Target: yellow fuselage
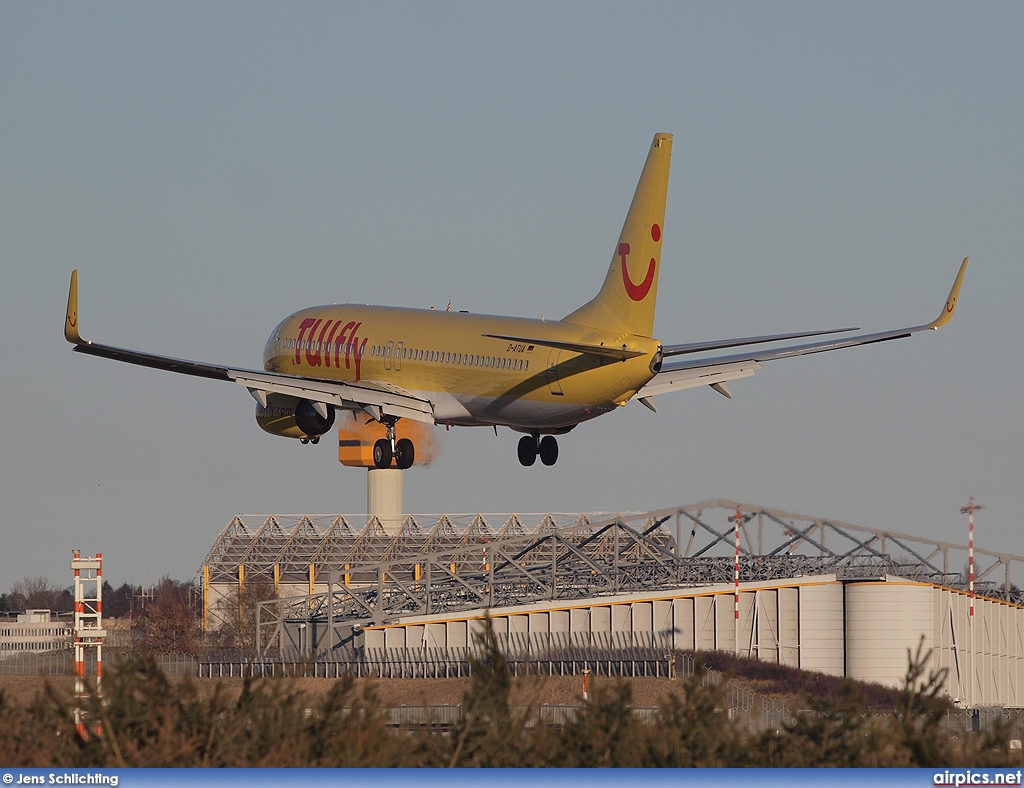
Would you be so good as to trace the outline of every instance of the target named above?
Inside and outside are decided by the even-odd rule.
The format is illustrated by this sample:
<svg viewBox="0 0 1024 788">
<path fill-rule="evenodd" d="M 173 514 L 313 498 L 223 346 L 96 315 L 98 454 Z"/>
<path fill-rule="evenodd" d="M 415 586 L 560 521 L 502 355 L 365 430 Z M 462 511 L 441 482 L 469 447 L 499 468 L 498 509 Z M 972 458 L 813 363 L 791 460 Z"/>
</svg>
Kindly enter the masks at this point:
<svg viewBox="0 0 1024 788">
<path fill-rule="evenodd" d="M 264 351 L 264 366 L 267 371 L 334 381 L 364 381 L 373 385 L 394 386 L 432 402 L 435 422 L 457 425 L 505 425 L 524 430 L 560 430 L 605 413 L 624 403 L 651 378 L 660 343 L 650 338 L 606 332 L 561 322 L 401 308 L 354 305 L 332 305 L 307 308 L 286 318 L 273 332 Z M 622 361 L 534 344 L 491 338 L 484 334 L 527 336 L 542 340 L 590 344 L 639 351 L 641 355 Z"/>
</svg>

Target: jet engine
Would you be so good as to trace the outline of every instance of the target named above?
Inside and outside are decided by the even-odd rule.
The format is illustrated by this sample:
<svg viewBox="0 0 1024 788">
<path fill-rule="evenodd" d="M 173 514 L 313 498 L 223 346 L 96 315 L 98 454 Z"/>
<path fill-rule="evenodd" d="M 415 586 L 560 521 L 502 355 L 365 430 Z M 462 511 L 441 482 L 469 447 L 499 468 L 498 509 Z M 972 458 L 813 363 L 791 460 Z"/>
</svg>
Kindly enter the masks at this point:
<svg viewBox="0 0 1024 788">
<path fill-rule="evenodd" d="M 256 420 L 261 429 L 273 435 L 299 439 L 304 443 L 308 441 L 316 443 L 323 434 L 330 430 L 335 420 L 335 407 L 327 403 L 327 418 L 323 417 L 308 400 L 286 395 L 272 393 L 267 395 L 267 405 L 256 404 Z"/>
</svg>

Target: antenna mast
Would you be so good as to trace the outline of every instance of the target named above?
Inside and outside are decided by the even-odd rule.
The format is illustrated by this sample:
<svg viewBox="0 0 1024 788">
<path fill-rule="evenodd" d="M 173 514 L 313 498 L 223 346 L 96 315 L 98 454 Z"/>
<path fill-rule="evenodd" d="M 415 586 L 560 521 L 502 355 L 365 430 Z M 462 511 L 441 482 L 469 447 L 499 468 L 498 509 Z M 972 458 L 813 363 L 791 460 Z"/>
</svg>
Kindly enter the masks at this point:
<svg viewBox="0 0 1024 788">
<path fill-rule="evenodd" d="M 974 651 L 975 653 L 973 624 L 975 601 L 975 594 L 974 583 L 975 579 L 974 558 L 974 512 L 986 507 L 974 503 L 974 497 L 970 495 L 968 505 L 961 508 L 960 512 L 968 515 L 969 531 L 968 547 L 969 553 L 969 620 L 970 644 L 968 705 L 972 708 L 974 707 Z"/>
</svg>

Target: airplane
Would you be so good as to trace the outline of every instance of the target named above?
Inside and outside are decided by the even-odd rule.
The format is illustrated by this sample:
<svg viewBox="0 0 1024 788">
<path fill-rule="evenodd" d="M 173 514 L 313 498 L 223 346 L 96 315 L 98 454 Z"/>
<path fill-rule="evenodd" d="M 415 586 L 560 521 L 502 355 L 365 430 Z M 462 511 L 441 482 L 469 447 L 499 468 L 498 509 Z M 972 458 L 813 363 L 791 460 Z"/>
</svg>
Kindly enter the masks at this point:
<svg viewBox="0 0 1024 788">
<path fill-rule="evenodd" d="M 385 437 L 375 442 L 373 456 L 376 468 L 410 468 L 416 456 L 412 440 L 397 437 L 397 423 L 406 418 L 434 425 L 504 427 L 523 433 L 517 447 L 521 465 L 553 465 L 558 457 L 557 436 L 635 399 L 655 412 L 654 396 L 705 385 L 731 398 L 727 382 L 753 375 L 768 361 L 898 339 L 945 325 L 953 316 L 968 261 L 965 257 L 939 317 L 928 324 L 767 349 L 756 346 L 859 330 L 853 327 L 668 345 L 654 338 L 654 319 L 664 235 L 664 222 L 673 136 L 661 132 L 655 135 L 602 286 L 595 297 L 559 321 L 432 310 L 347 304 L 314 306 L 289 315 L 273 329 L 264 349 L 262 370 L 176 359 L 82 340 L 79 329 L 77 269 L 72 272 L 64 335 L 77 352 L 182 374 L 233 382 L 245 387 L 256 401 L 256 422 L 266 432 L 314 444 L 332 427 L 338 409 L 358 412 L 385 425 Z"/>
</svg>

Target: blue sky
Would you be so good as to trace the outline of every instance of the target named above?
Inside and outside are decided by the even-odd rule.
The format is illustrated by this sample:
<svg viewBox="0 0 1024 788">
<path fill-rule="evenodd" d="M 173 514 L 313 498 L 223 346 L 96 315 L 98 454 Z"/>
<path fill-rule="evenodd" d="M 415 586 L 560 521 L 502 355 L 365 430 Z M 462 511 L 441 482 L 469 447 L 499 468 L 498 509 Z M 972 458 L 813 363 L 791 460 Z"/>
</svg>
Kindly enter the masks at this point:
<svg viewBox="0 0 1024 788">
<path fill-rule="evenodd" d="M 657 415 L 634 403 L 565 436 L 555 468 L 518 466 L 513 432 L 460 429 L 440 434 L 441 459 L 405 474 L 406 507 L 411 512 L 634 511 L 725 497 L 953 541 L 965 539 L 961 507 L 971 493 L 990 508 L 978 515 L 978 545 L 1024 555 L 1016 526 L 1024 437 L 1021 421 L 1024 164 L 1020 3 L 480 3 L 110 4 L 4 3 L 0 8 L 0 385 L 7 415 L 0 454 L 0 591 L 27 574 L 68 583 L 70 550 L 103 551 L 112 581 L 190 577 L 234 513 L 353 513 L 365 510 L 365 473 L 339 466 L 330 440 L 314 448 L 261 433 L 244 389 L 73 355 L 60 334 L 70 270 L 80 268 L 83 336 L 101 341 L 195 359 L 255 367 L 272 326 L 298 308 L 318 303 L 367 302 L 546 317 L 563 316 L 590 298 L 600 285 L 652 136 L 660 130 L 676 134 L 656 332 L 666 343 L 853 325 L 875 331 L 933 320 L 964 255 L 972 258 L 956 318 L 950 327 L 903 341 L 769 364 L 753 378 L 733 383 L 732 402 L 706 389 L 659 398 Z"/>
</svg>

